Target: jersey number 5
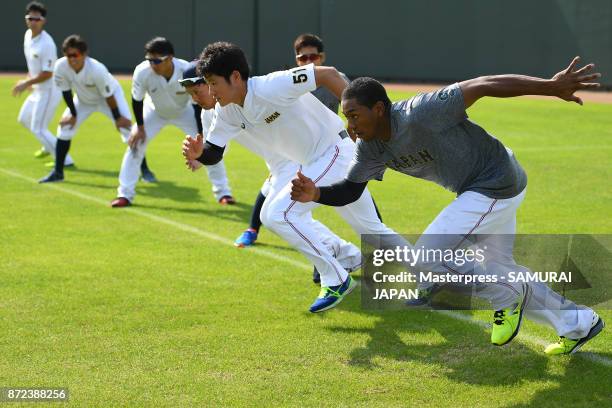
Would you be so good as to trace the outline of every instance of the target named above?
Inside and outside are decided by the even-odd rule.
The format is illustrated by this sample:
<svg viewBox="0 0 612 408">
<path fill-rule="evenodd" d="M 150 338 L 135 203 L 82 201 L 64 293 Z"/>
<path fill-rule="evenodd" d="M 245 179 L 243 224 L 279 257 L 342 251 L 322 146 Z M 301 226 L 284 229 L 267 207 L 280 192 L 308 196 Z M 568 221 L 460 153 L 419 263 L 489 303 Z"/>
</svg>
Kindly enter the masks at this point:
<svg viewBox="0 0 612 408">
<path fill-rule="evenodd" d="M 293 76 L 293 80 L 294 84 L 303 83 L 301 82 L 306 82 L 308 79 L 307 75 L 305 73 L 297 74 L 297 72 L 304 71 L 306 71 L 305 67 L 300 69 L 297 69 L 292 72 L 294 72 Z"/>
</svg>

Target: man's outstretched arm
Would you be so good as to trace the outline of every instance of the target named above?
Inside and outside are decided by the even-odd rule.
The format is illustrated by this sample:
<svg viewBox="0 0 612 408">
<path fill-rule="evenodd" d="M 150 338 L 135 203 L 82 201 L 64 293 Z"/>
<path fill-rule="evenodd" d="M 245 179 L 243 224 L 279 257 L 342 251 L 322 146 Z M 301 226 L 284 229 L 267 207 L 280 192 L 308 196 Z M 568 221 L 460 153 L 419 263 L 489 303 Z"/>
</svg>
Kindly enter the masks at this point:
<svg viewBox="0 0 612 408">
<path fill-rule="evenodd" d="M 465 102 L 466 110 L 479 99 L 486 96 L 495 97 L 514 97 L 524 95 L 535 95 L 554 96 L 567 101 L 574 102 L 582 105 L 582 100 L 573 93 L 579 90 L 590 90 L 600 87 L 599 83 L 591 81 L 601 77 L 601 73 L 592 73 L 595 64 L 588 64 L 577 70 L 576 66 L 581 57 L 575 57 L 567 68 L 557 73 L 551 79 L 547 79 L 518 75 L 504 75 L 484 76 L 464 81 L 459 83 Z"/>
</svg>

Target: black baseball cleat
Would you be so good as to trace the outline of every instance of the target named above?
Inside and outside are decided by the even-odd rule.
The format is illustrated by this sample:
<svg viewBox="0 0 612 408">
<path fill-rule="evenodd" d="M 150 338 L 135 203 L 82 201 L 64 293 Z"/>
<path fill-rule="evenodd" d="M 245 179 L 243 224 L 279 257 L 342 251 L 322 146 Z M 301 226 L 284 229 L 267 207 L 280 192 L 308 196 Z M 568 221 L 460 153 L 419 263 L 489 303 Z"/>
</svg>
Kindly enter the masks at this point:
<svg viewBox="0 0 612 408">
<path fill-rule="evenodd" d="M 153 172 L 152 172 L 148 169 L 147 169 L 143 171 L 142 170 L 141 177 L 144 182 L 151 183 L 155 183 L 158 181 L 157 180 Z"/>
<path fill-rule="evenodd" d="M 64 176 L 63 173 L 59 173 L 54 170 L 52 170 L 47 176 L 39 180 L 39 184 L 40 183 L 59 182 L 64 180 Z"/>
</svg>

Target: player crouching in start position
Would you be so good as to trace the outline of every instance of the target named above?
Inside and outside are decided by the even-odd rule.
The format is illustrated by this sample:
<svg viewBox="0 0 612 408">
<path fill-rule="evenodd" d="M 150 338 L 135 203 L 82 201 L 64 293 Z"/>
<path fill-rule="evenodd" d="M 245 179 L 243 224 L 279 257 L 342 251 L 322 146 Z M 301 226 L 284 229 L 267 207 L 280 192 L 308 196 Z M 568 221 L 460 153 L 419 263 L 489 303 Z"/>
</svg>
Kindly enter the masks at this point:
<svg viewBox="0 0 612 408">
<path fill-rule="evenodd" d="M 78 35 L 71 35 L 65 39 L 62 46 L 64 57 L 58 60 L 54 69 L 55 82 L 63 94 L 67 107 L 59 123 L 57 136 L 55 168 L 49 175 L 39 181 L 40 183 L 63 181 L 64 177 L 64 161 L 69 150 L 72 139 L 83 122 L 94 112 L 100 112 L 113 120 L 123 139 L 127 140 L 131 123 L 131 116 L 120 85 L 103 64 L 87 55 L 88 47 L 86 42 Z M 72 88 L 76 89 L 76 99 L 72 95 Z"/>
<path fill-rule="evenodd" d="M 310 65 L 250 78 L 248 63 L 242 50 L 233 44 L 221 42 L 207 46 L 198 62 L 198 73 L 205 78 L 217 102 L 212 123 L 204 143 L 201 137 L 184 139 L 183 153 L 187 161 L 197 160 L 204 164 L 213 164 L 219 161 L 229 140 L 243 138 L 245 134 L 256 144 L 258 150 L 265 149 L 300 166 L 301 170 L 326 186 L 343 178 L 356 146 L 345 131 L 343 121 L 310 93 L 321 85 L 326 86 L 339 97 L 347 84 L 334 68 Z M 324 242 L 325 238 L 312 221 L 312 210 L 320 205 L 315 203 L 303 204 L 290 200 L 291 178 L 275 177 L 275 170 L 271 168 L 274 180 L 263 205 L 261 216 L 263 224 L 305 255 L 315 265 L 321 276 L 321 293 L 309 309 L 314 313 L 324 311 L 334 307 L 353 290 L 355 283 L 339 260 L 340 254 L 334 254 Z M 379 220 L 370 193 L 365 189 L 355 202 L 338 211 L 360 234 L 388 234 L 393 232 Z M 358 249 L 355 254 L 360 258 Z"/>
<path fill-rule="evenodd" d="M 483 234 L 490 239 L 506 234 L 513 238 L 516 230 L 516 211 L 525 197 L 527 180 L 525 173 L 511 152 L 482 128 L 468 119 L 466 110 L 482 97 L 511 97 L 523 95 L 547 95 L 582 104 L 581 99 L 573 94 L 578 90 L 599 87 L 593 82 L 601 74 L 590 73 L 592 63 L 576 71 L 577 56 L 568 67 L 549 80 L 516 75 L 487 76 L 465 81 L 431 93 L 419 95 L 409 100 L 391 103 L 383 86 L 372 78 L 357 78 L 342 94 L 342 109 L 348 120 L 348 125 L 358 138 L 357 151 L 344 181 L 326 187 L 300 173 L 293 181 L 292 198 L 304 203 L 311 201 L 333 206 L 346 205 L 360 196 L 370 179 L 381 180 L 387 167 L 407 175 L 432 181 L 457 193 L 457 198 L 441 212 L 425 231 L 421 240 L 427 247 L 454 248 L 459 242 L 444 242 L 446 236 L 468 242 L 473 234 Z M 556 330 L 561 339 L 544 350 L 548 354 L 571 354 L 603 329 L 604 321 L 590 308 L 577 305 L 557 294 L 544 284 L 500 284 L 484 284 L 480 296 L 490 301 L 496 309 L 491 338 L 493 344 L 504 345 L 514 338 L 519 331 L 523 315 L 537 322 L 548 324 Z M 475 273 L 478 265 L 466 263 L 460 272 L 446 266 L 440 272 Z M 507 259 L 512 259 L 512 245 L 505 245 Z M 423 289 L 423 297 L 431 297 L 431 287 Z"/>
<path fill-rule="evenodd" d="M 145 44 L 145 60 L 135 68 L 132 85 L 132 102 L 136 123 L 133 127 L 123 159 L 119 178 L 118 197 L 111 202 L 111 207 L 125 207 L 131 205 L 136 195 L 135 189 L 138 179 L 138 171 L 148 145 L 166 125 L 174 125 L 187 134 L 201 133 L 200 106 L 190 103 L 190 97 L 178 81 L 183 78 L 183 72 L 191 65 L 187 61 L 174 57 L 174 48 L 171 42 L 165 38 L 156 37 Z M 208 175 L 211 181 L 213 193 L 217 201 L 223 205 L 235 203 L 229 186 L 224 163 L 220 162 L 212 166 L 207 166 Z"/>
</svg>

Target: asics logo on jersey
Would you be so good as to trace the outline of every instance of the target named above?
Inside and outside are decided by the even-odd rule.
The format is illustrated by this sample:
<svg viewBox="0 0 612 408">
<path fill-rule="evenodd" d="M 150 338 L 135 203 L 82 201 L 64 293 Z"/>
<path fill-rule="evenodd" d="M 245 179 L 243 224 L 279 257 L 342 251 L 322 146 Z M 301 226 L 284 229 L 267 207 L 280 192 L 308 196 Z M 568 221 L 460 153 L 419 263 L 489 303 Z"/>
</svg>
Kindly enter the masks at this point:
<svg viewBox="0 0 612 408">
<path fill-rule="evenodd" d="M 401 156 L 397 159 L 393 159 L 387 163 L 387 166 L 393 168 L 409 168 L 420 165 L 435 161 L 433 157 L 428 150 L 424 149 L 416 153 L 417 157 L 415 155 L 409 154 L 408 157 Z"/>
<path fill-rule="evenodd" d="M 455 92 L 454 89 L 449 90 L 451 91 L 444 90 L 440 92 L 438 96 L 440 100 L 445 100 L 450 96 L 448 95 L 453 96 Z"/>
<path fill-rule="evenodd" d="M 266 123 L 270 124 L 271 123 L 277 118 L 281 115 L 280 114 L 279 112 L 274 112 L 273 114 L 269 116 L 265 119 Z"/>
</svg>

